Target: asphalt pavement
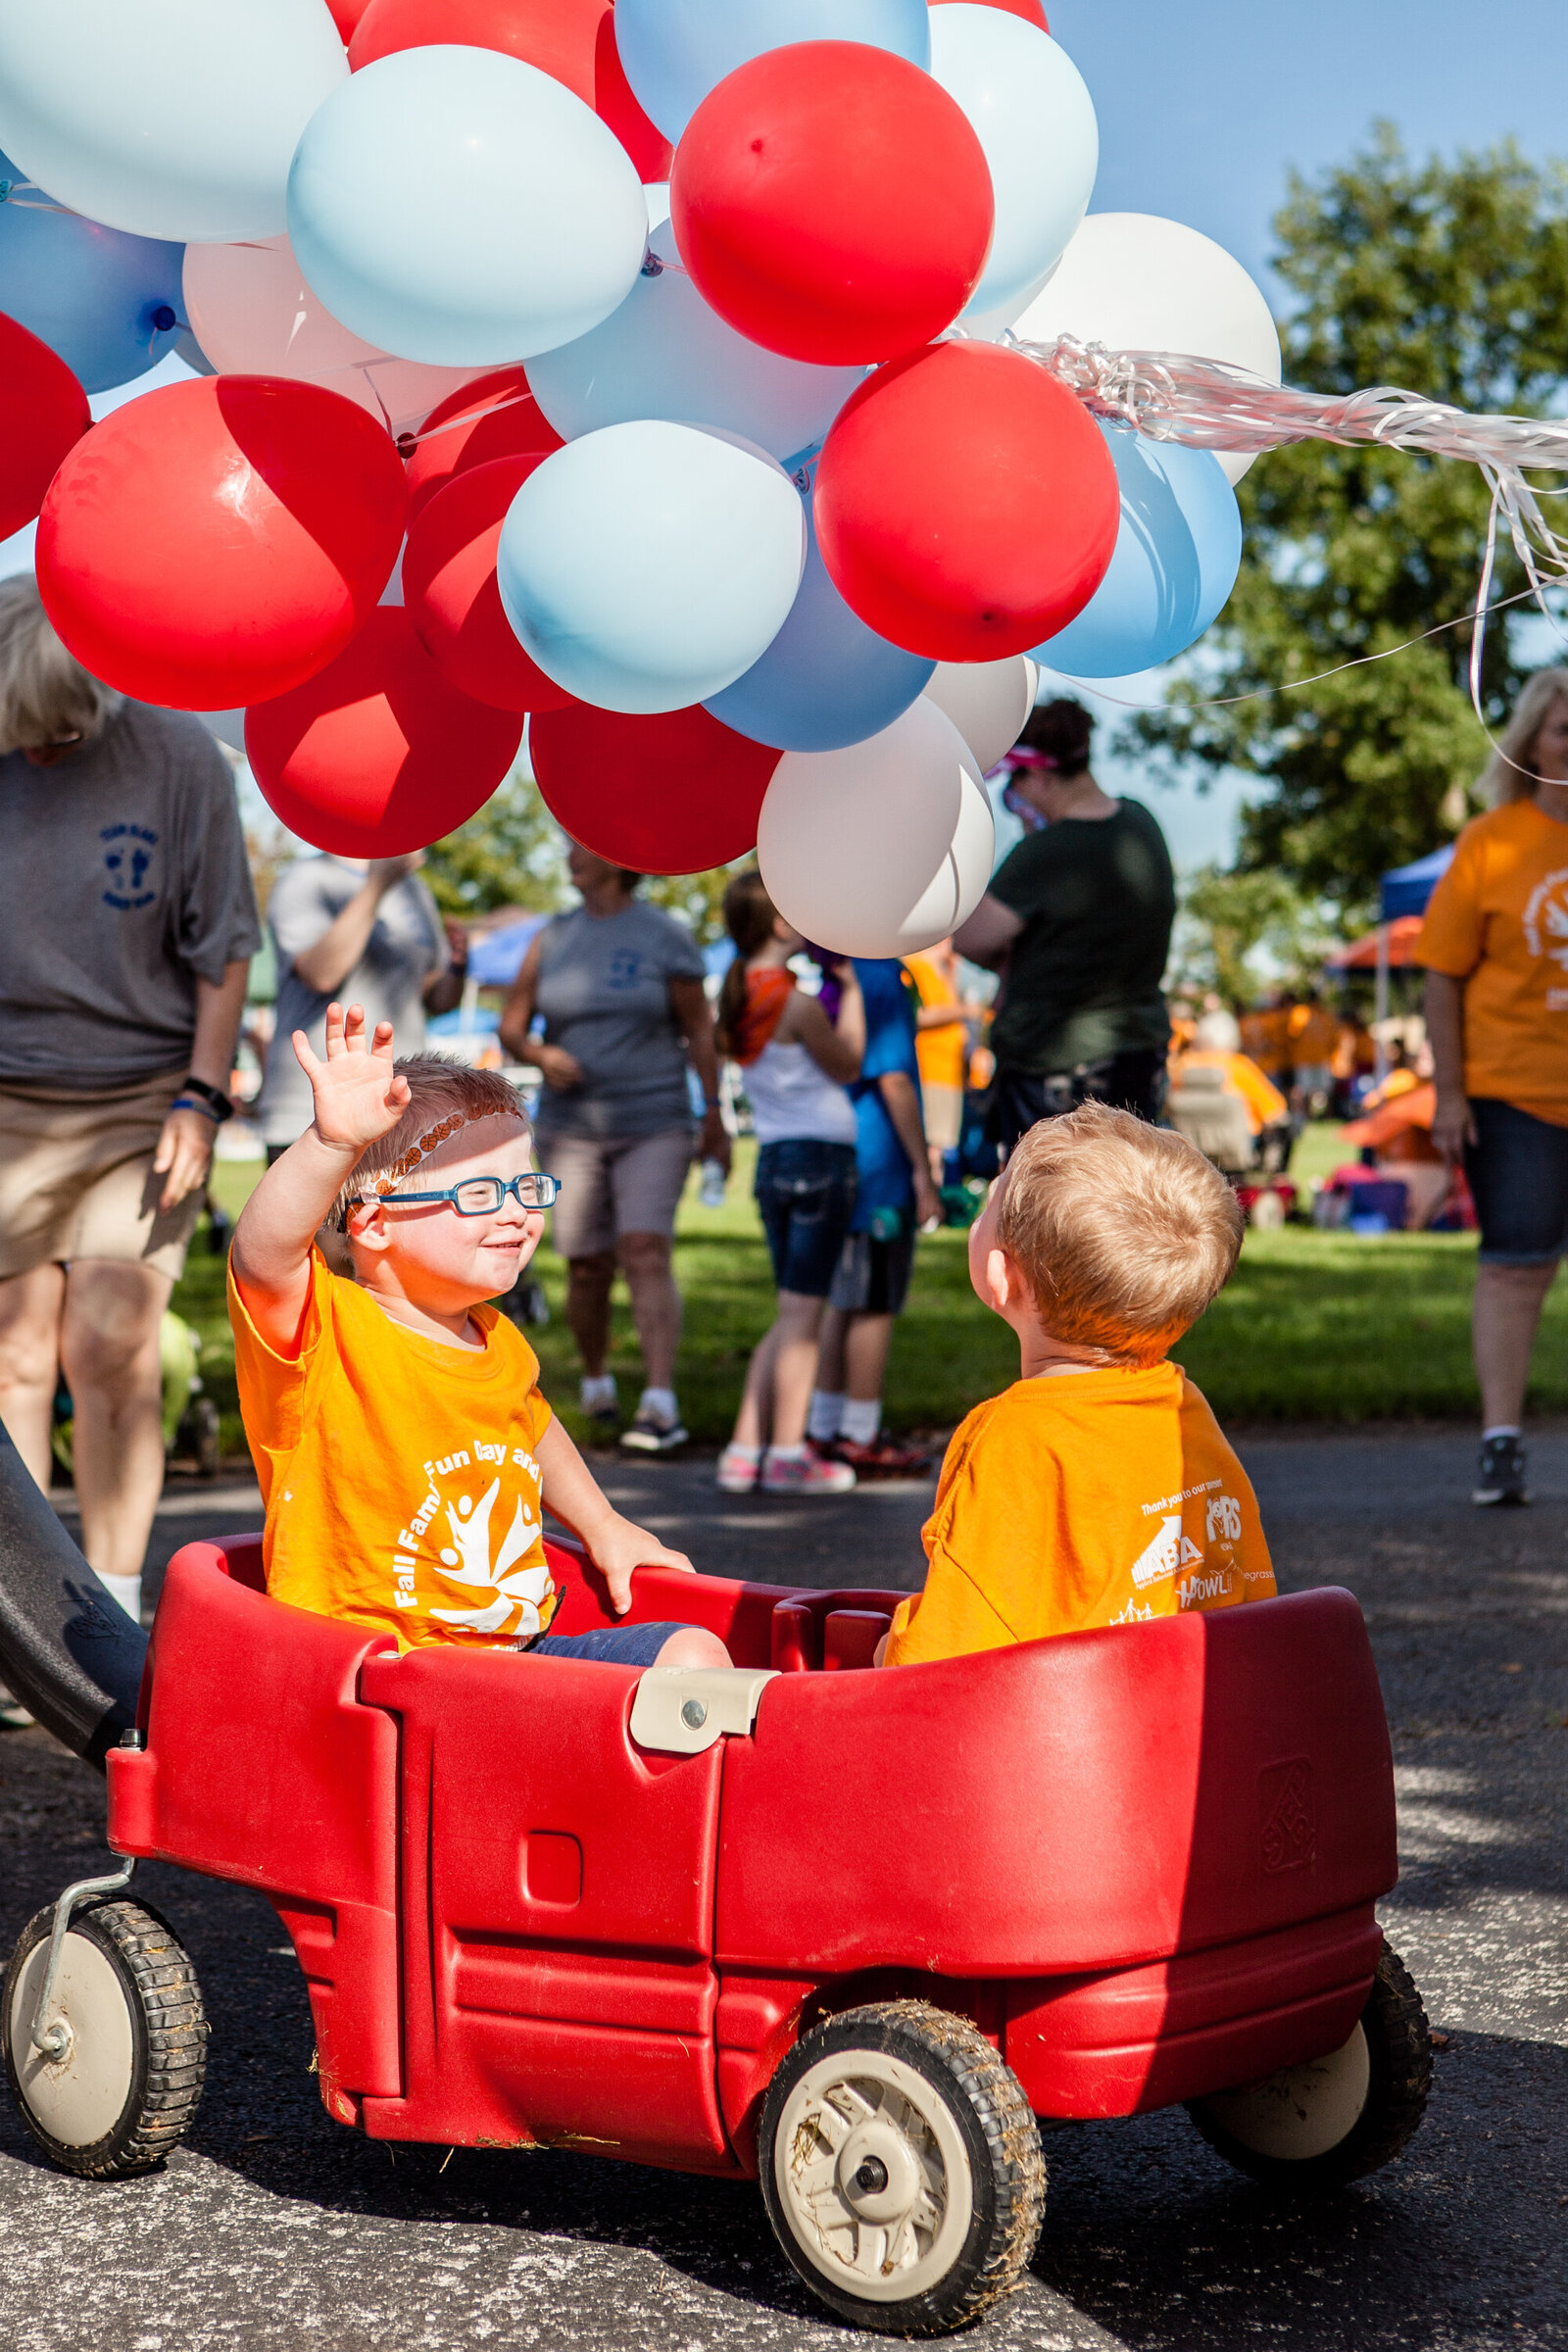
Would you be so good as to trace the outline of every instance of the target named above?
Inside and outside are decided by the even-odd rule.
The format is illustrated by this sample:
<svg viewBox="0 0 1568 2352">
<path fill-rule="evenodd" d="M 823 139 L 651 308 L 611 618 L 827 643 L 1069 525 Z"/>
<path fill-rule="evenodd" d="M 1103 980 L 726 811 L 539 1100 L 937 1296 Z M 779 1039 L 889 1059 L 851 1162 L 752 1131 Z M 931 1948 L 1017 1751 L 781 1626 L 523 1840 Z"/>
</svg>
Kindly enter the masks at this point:
<svg viewBox="0 0 1568 2352">
<path fill-rule="evenodd" d="M 1393 1727 L 1401 1804 L 1402 1879 L 1383 1917 L 1446 2036 L 1426 2126 L 1403 2160 L 1321 2209 L 1279 2207 L 1226 2169 L 1179 2113 L 1052 2133 L 1046 2228 L 1025 2287 L 968 2339 L 985 2352 L 1227 2352 L 1255 2343 L 1286 2352 L 1447 2352 L 1568 2346 L 1568 1428 L 1534 1436 L 1534 1507 L 1501 1515 L 1468 1506 L 1471 1443 L 1459 1432 L 1391 1429 L 1374 1436 L 1241 1435 L 1285 1588 L 1347 1584 L 1366 1609 Z M 207 2092 L 190 2137 L 162 2174 L 111 2186 L 78 2182 L 49 2170 L 0 2093 L 0 2341 L 19 2352 L 469 2352 L 469 2347 L 579 2346 L 617 2352 L 767 2352 L 854 2340 L 814 2307 L 773 2247 L 755 2189 L 562 2154 L 388 2149 L 335 2126 L 318 2104 L 304 1984 L 272 1912 L 257 1896 L 147 1866 L 137 1887 L 169 1915 L 196 1960 L 213 2027 Z M 807 1584 L 917 1584 L 929 1484 L 867 1490 L 840 1501 L 779 1503 L 717 1495 L 707 1461 L 601 1465 L 618 1501 L 711 1571 Z M 38 1731 L 0 1735 L 0 1950 L 32 1912 L 102 1857 L 102 1784 Z M 258 1523 L 253 1487 L 172 1490 L 149 1561 L 149 1608 L 163 1564 L 178 1543 Z"/>
</svg>

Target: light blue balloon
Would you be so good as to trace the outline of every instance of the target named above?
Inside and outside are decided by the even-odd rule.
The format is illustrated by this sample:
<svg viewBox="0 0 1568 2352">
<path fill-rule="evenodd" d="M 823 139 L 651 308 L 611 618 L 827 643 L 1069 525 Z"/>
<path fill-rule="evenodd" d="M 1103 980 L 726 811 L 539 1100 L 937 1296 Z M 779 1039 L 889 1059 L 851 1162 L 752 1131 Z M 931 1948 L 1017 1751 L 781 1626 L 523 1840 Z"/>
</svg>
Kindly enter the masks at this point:
<svg viewBox="0 0 1568 2352">
<path fill-rule="evenodd" d="M 931 59 L 926 0 L 617 0 L 614 19 L 615 40 L 628 80 L 643 109 L 668 140 L 677 141 L 704 96 L 739 66 L 775 48 L 804 41 L 842 40 L 882 48 L 925 68 Z"/>
<path fill-rule="evenodd" d="M 647 417 L 710 425 L 737 433 L 780 459 L 823 438 L 832 419 L 865 374 L 862 368 L 828 368 L 781 358 L 744 337 L 717 317 L 680 267 L 673 232 L 667 220 L 652 233 L 648 263 L 621 307 L 588 335 L 529 362 L 528 384 L 547 420 L 567 440 L 608 425 Z"/>
<path fill-rule="evenodd" d="M 724 435 L 663 420 L 641 420 L 588 434 L 549 456 L 521 487 L 502 527 L 497 574 L 506 614 L 527 653 L 551 678 L 580 700 L 620 712 L 649 713 L 682 709 L 712 696 L 753 666 L 785 621 L 800 584 L 807 539 L 801 497 L 788 475 L 760 453 Z"/>
<path fill-rule="evenodd" d="M 53 205 L 4 155 L 0 155 L 0 181 L 8 185 L 0 207 L 0 310 L 38 336 L 69 366 L 89 393 L 106 391 L 147 373 L 176 343 L 184 324 L 181 279 L 184 245 L 127 235 Z"/>
<path fill-rule="evenodd" d="M 314 111 L 349 74 L 343 43 L 321 0 L 0 0 L 0 142 L 26 173 L 71 210 L 127 233 L 160 240 L 223 242 L 278 234 L 284 228 L 285 189 L 291 157 Z"/>
<path fill-rule="evenodd" d="M 963 317 L 978 319 L 1009 306 L 1019 314 L 1060 259 L 1087 210 L 1099 166 L 1098 123 L 1090 92 L 1065 51 L 1041 28 L 999 7 L 954 0 L 931 10 L 931 73 L 964 113 L 980 140 L 992 179 L 996 225 L 986 269 Z"/>
<path fill-rule="evenodd" d="M 1072 677 L 1127 676 L 1172 660 L 1200 637 L 1222 611 L 1236 582 L 1242 549 L 1242 526 L 1236 496 L 1212 452 L 1149 441 L 1130 428 L 1098 420 L 1116 466 L 1121 494 L 1121 523 L 1111 564 L 1093 599 L 1067 627 L 1032 651 L 1032 659 Z"/>
<path fill-rule="evenodd" d="M 453 44 L 396 52 L 357 72 L 314 114 L 295 156 L 288 186 L 288 230 L 307 282 L 331 314 L 367 341 L 400 357 L 435 365 L 486 368 L 528 358 L 584 335 L 618 307 L 636 280 L 646 250 L 649 212 L 634 167 L 616 138 L 576 94 L 537 68 L 501 52 Z"/>
<path fill-rule="evenodd" d="M 808 556 L 800 587 L 787 619 L 759 662 L 735 683 L 708 701 L 707 708 L 723 722 L 754 741 L 787 751 L 818 752 L 846 748 L 883 730 L 917 699 L 935 671 L 935 662 L 909 654 L 882 639 L 850 609 L 829 577 L 819 552 L 810 514 L 808 476 L 807 515 Z"/>
</svg>

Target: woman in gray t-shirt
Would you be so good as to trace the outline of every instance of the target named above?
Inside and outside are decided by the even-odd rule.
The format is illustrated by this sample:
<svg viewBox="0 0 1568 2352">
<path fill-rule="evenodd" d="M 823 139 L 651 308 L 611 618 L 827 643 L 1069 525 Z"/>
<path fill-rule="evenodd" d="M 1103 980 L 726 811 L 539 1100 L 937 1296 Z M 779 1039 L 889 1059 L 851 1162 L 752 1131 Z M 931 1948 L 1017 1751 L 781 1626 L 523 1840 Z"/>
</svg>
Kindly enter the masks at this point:
<svg viewBox="0 0 1568 2352">
<path fill-rule="evenodd" d="M 685 1442 L 672 1384 L 682 1308 L 670 1266 L 675 1214 L 696 1141 L 687 1071 L 699 1079 L 705 1101 L 700 1149 L 728 1167 L 729 1147 L 718 1109 L 718 1073 L 701 954 L 683 924 L 633 896 L 640 877 L 570 844 L 567 863 L 582 905 L 545 927 L 530 947 L 502 1017 L 501 1042 L 514 1059 L 536 1064 L 545 1082 L 535 1117 L 541 1162 L 564 1188 L 553 1217 L 553 1245 L 568 1262 L 567 1317 L 583 1361 L 582 1408 L 608 1434 L 618 1425 L 614 1378 L 606 1371 L 612 1289 L 617 1265 L 625 1275 L 647 1377 L 636 1417 L 620 1441 L 633 1449 L 660 1453 Z M 536 1014 L 543 1018 L 543 1040 L 529 1037 Z"/>
</svg>

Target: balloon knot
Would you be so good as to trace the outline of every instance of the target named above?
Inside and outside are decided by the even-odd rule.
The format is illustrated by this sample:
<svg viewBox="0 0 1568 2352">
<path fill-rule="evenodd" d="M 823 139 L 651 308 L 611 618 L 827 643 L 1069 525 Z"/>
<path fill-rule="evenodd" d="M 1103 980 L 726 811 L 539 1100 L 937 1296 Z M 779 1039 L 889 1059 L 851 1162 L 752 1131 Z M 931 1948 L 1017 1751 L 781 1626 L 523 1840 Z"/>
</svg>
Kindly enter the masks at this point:
<svg viewBox="0 0 1568 2352">
<path fill-rule="evenodd" d="M 15 188 L 19 184 L 8 179 L 0 178 L 0 203 L 5 202 L 12 194 Z"/>
<path fill-rule="evenodd" d="M 650 251 L 642 267 L 641 274 L 646 277 L 654 278 L 663 273 L 664 266 L 658 256 Z"/>
<path fill-rule="evenodd" d="M 176 314 L 169 304 L 162 304 L 155 308 L 151 315 L 151 323 L 157 332 L 167 332 L 177 325 Z"/>
</svg>

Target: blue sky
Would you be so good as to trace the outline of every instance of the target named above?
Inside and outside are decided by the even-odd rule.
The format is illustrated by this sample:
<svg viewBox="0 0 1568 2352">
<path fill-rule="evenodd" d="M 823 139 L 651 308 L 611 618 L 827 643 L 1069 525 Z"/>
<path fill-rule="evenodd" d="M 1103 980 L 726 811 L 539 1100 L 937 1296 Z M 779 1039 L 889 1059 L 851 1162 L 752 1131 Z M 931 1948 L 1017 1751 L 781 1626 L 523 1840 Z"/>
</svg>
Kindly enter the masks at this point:
<svg viewBox="0 0 1568 2352">
<path fill-rule="evenodd" d="M 1535 161 L 1568 154 L 1568 0 L 1048 0 L 1053 28 L 1087 78 L 1100 118 L 1102 163 L 1091 209 L 1147 211 L 1184 220 L 1222 243 L 1258 276 L 1278 307 L 1284 292 L 1267 274 L 1271 217 L 1283 199 L 1292 166 L 1310 177 L 1353 152 L 1380 115 L 1393 120 L 1413 154 L 1486 148 L 1511 134 Z M 1106 766 L 1118 789 L 1148 792 L 1183 865 L 1229 856 L 1241 788 L 1153 790 L 1133 769 Z M 30 532 L 0 547 L 0 572 L 30 561 Z M 1110 683 L 1128 701 L 1158 702 L 1157 678 Z"/>
</svg>

